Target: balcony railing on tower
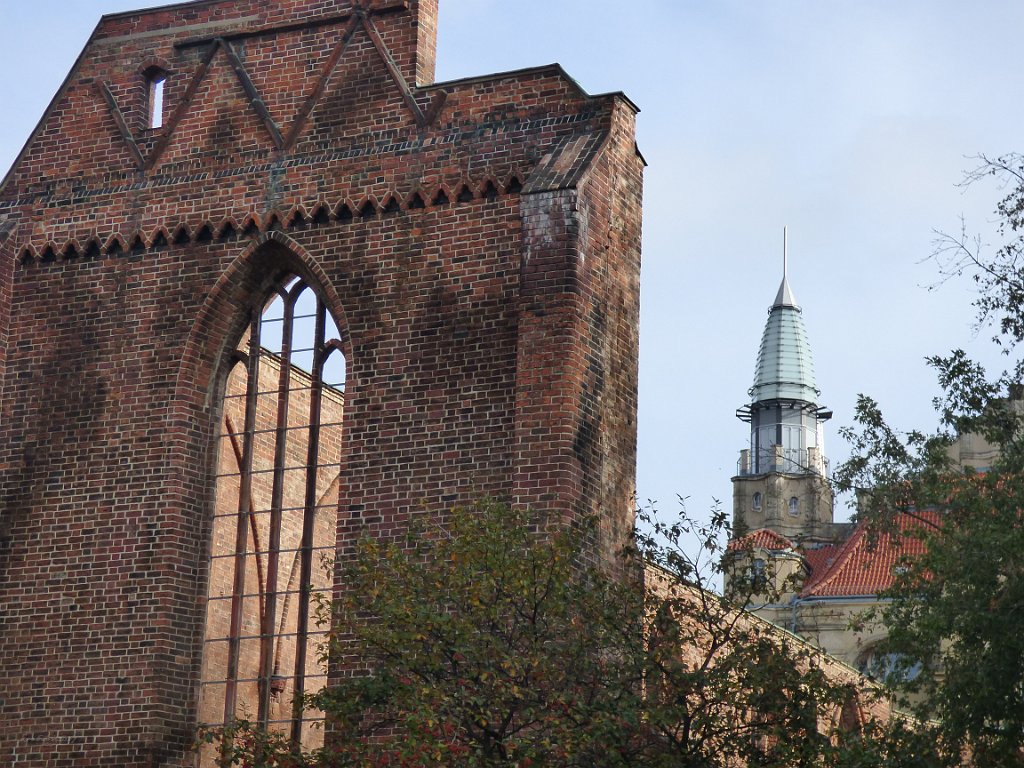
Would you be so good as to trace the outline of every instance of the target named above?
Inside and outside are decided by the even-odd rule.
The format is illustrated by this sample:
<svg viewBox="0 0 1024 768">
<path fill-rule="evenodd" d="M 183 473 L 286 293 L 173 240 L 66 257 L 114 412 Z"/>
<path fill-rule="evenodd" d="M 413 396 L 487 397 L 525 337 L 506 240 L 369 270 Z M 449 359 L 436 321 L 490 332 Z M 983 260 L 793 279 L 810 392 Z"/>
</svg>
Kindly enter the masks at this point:
<svg viewBox="0 0 1024 768">
<path fill-rule="evenodd" d="M 801 449 L 789 449 L 777 445 L 768 448 L 756 450 L 745 449 L 740 452 L 740 458 L 737 464 L 737 476 L 748 476 L 775 472 L 789 474 L 815 474 L 827 477 L 829 469 L 828 461 L 817 448 Z"/>
</svg>

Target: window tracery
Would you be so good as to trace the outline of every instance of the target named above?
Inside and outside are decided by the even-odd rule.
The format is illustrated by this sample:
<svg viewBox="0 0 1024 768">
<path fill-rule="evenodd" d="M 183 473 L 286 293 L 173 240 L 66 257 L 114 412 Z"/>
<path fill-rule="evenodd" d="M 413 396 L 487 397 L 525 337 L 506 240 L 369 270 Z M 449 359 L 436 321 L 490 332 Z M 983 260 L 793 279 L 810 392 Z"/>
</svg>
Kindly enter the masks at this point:
<svg viewBox="0 0 1024 768">
<path fill-rule="evenodd" d="M 200 721 L 217 726 L 244 719 L 285 735 L 308 748 L 317 746 L 323 732 L 315 726 L 323 714 L 301 710 L 302 694 L 314 691 L 326 683 L 326 672 L 317 658 L 316 647 L 326 632 L 314 622 L 316 595 L 328 595 L 333 583 L 324 561 L 334 557 L 339 492 L 345 369 L 338 327 L 320 296 L 305 282 L 294 276 L 251 313 L 248 329 L 232 354 L 223 398 L 200 703 Z"/>
</svg>

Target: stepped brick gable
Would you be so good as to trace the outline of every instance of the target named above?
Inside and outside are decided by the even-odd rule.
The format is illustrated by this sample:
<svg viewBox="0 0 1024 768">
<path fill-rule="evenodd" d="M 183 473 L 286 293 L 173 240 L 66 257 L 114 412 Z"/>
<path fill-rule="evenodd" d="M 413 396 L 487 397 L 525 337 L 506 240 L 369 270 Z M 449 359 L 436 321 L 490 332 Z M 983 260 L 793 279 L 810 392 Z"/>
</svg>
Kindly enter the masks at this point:
<svg viewBox="0 0 1024 768">
<path fill-rule="evenodd" d="M 589 96 L 556 65 L 444 83 L 433 82 L 438 0 L 204 0 L 104 17 L 0 187 L 0 678 L 0 764 L 22 766 L 193 766 L 192 745 L 202 706 L 221 712 L 252 685 L 252 709 L 275 711 L 302 671 L 277 674 L 296 654 L 245 646 L 242 591 L 282 619 L 263 621 L 284 637 L 303 636 L 299 591 L 282 586 L 308 563 L 302 525 L 317 549 L 332 541 L 341 562 L 360 533 L 400 537 L 416 512 L 436 513 L 486 494 L 551 511 L 566 525 L 598 515 L 592 557 L 611 566 L 633 516 L 642 160 L 634 142 L 635 106 L 621 94 Z M 259 314 L 296 279 L 316 297 L 316 310 L 294 323 L 321 324 L 308 364 L 284 343 L 266 353 Z M 322 421 L 340 410 L 330 431 L 310 428 L 286 450 L 260 444 L 260 435 L 289 435 L 292 415 L 306 408 Z M 328 395 L 311 373 L 331 351 L 344 358 L 344 378 Z M 291 476 L 308 452 L 327 475 Z M 230 636 L 223 658 L 211 655 L 214 623 Z M 214 531 L 236 508 L 240 525 Z M 277 397 L 279 379 L 300 394 Z"/>
</svg>

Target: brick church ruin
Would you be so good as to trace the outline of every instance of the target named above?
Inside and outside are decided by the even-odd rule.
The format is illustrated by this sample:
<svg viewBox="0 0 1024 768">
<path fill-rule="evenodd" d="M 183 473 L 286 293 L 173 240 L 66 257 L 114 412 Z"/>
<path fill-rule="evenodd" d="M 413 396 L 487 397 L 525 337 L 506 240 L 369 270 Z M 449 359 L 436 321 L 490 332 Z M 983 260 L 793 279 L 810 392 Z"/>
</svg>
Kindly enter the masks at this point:
<svg viewBox="0 0 1024 768">
<path fill-rule="evenodd" d="M 319 628 L 309 621 L 310 594 L 338 587 L 319 567 L 322 553 L 344 559 L 357 535 L 400 536 L 413 513 L 435 514 L 486 495 L 553 512 L 566 524 L 598 514 L 594 559 L 609 562 L 633 521 L 642 159 L 634 146 L 635 106 L 621 94 L 589 96 L 556 65 L 442 83 L 433 82 L 438 0 L 199 0 L 103 18 L 0 188 L 0 765 L 193 766 L 196 726 L 244 714 L 311 744 L 310 719 L 289 706 L 295 694 L 324 684 L 314 649 Z"/>
</svg>

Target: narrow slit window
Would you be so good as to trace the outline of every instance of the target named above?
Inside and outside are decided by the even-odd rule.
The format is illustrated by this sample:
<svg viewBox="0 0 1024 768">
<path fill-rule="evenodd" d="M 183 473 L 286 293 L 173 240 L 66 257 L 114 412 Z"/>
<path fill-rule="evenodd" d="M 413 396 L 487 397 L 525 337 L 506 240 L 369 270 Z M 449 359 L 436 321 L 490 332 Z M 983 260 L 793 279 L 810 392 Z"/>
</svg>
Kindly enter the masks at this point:
<svg viewBox="0 0 1024 768">
<path fill-rule="evenodd" d="M 164 73 L 158 71 L 147 75 L 148 91 L 148 128 L 153 129 L 162 128 L 164 118 L 164 94 L 166 77 Z"/>
<path fill-rule="evenodd" d="M 245 719 L 311 750 L 322 745 L 324 713 L 302 709 L 302 694 L 316 691 L 326 683 L 326 670 L 318 659 L 317 646 L 324 641 L 327 630 L 316 623 L 317 594 L 329 598 L 333 582 L 327 563 L 333 559 L 341 478 L 345 366 L 337 325 L 319 295 L 299 278 L 291 278 L 261 307 L 253 309 L 248 329 L 233 354 L 225 388 L 220 430 L 200 705 L 200 721 L 217 727 Z M 209 746 L 200 761 L 204 767 L 217 765 L 216 747 Z"/>
</svg>

